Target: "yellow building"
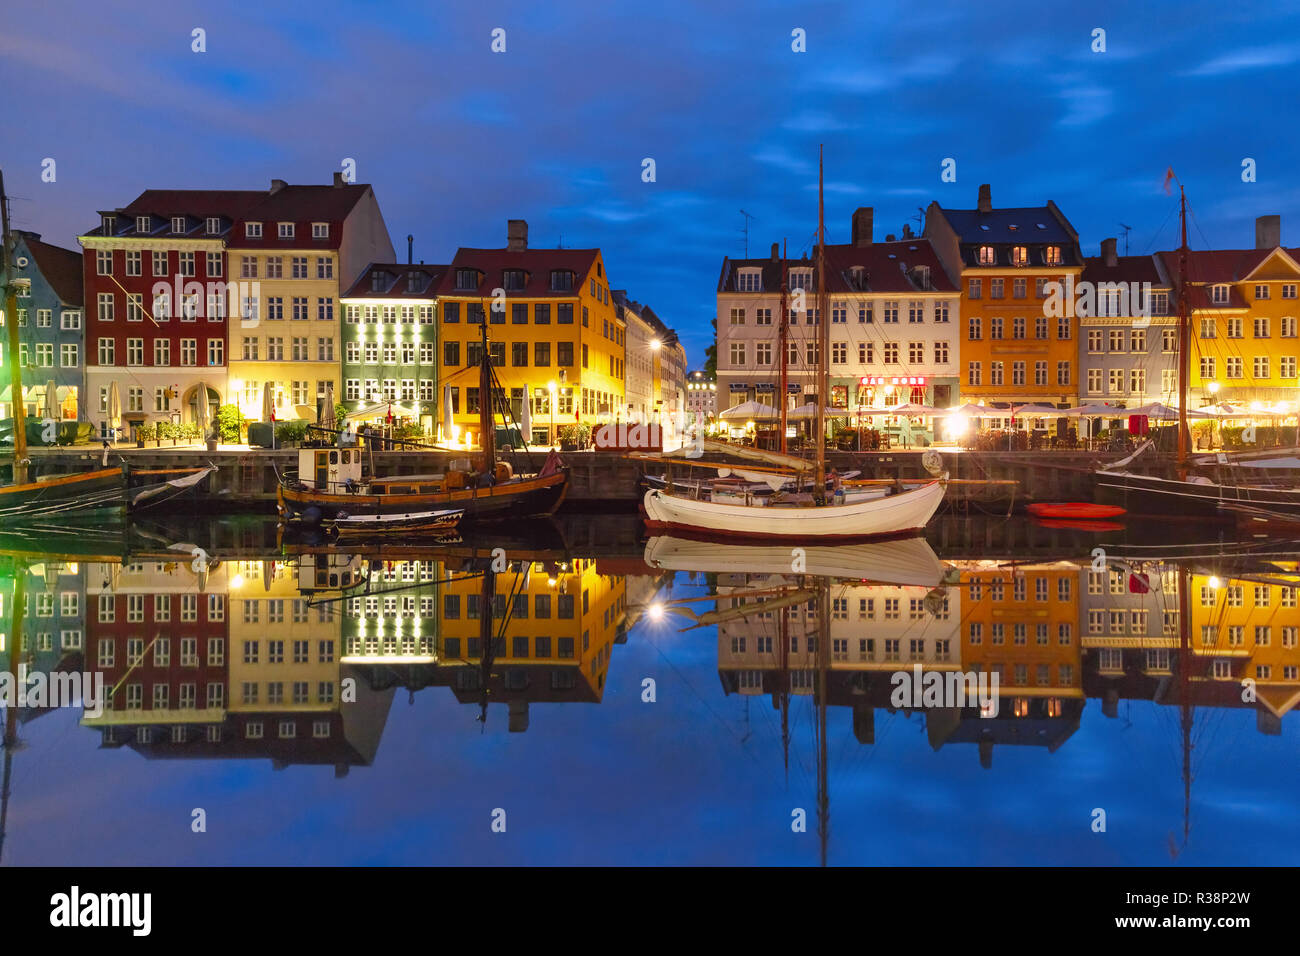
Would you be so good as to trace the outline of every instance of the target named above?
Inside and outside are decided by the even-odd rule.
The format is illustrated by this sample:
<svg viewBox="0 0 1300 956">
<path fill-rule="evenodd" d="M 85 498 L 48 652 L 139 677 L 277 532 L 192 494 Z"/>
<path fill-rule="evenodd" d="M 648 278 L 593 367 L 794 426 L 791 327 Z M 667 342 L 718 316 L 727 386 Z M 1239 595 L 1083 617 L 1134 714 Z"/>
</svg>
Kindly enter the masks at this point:
<svg viewBox="0 0 1300 956">
<path fill-rule="evenodd" d="M 1294 412 L 1298 396 L 1297 362 L 1300 357 L 1300 250 L 1280 246 L 1280 219 L 1275 215 L 1256 220 L 1256 249 L 1190 251 L 1187 266 L 1188 299 L 1191 317 L 1191 352 L 1189 364 L 1189 402 L 1193 406 L 1221 401 Z M 1176 279 L 1179 274 L 1179 253 L 1161 253 L 1166 272 Z"/>
<path fill-rule="evenodd" d="M 552 443 L 561 426 L 582 422 L 593 425 L 614 419 L 625 402 L 625 323 L 617 314 L 599 249 L 528 249 L 526 221 L 511 219 L 506 249 L 459 249 L 438 290 L 440 421 L 444 441 L 465 439 L 478 443 L 480 397 L 479 372 L 482 321 L 488 315 L 489 349 L 516 424 L 522 420 L 526 399 L 530 404 L 533 443 Z M 450 405 L 450 428 L 442 413 Z"/>
<path fill-rule="evenodd" d="M 269 195 L 233 224 L 227 244 L 227 259 L 231 277 L 253 290 L 232 307 L 228 346 L 230 382 L 228 392 L 248 419 L 262 420 L 265 385 L 271 383 L 276 398 L 276 419 L 316 419 L 317 401 L 331 385 L 336 402 L 342 400 L 341 376 L 340 295 L 370 262 L 392 262 L 394 252 L 371 186 L 346 183 L 336 174 L 333 186 L 297 186 L 274 180 Z"/>
</svg>

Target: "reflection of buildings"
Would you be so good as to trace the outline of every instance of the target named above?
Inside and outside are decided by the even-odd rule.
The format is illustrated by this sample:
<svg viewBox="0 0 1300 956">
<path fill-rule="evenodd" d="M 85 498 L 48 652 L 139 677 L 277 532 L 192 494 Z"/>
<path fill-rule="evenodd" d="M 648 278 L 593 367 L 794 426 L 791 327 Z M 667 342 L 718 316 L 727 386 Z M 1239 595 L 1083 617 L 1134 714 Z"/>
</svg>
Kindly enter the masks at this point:
<svg viewBox="0 0 1300 956">
<path fill-rule="evenodd" d="M 509 570 L 493 575 L 491 610 L 493 641 L 485 660 L 482 632 L 483 576 L 473 566 L 462 570 L 453 563 L 395 561 L 371 568 L 371 593 L 349 597 L 344 625 L 346 662 L 363 668 L 372 687 L 404 686 L 413 691 L 430 685 L 449 686 L 460 702 L 483 706 L 488 702 L 508 704 L 510 731 L 526 731 L 530 702 L 598 702 L 602 695 L 612 647 L 618 635 L 627 607 L 622 578 L 598 573 L 594 560 L 578 559 L 569 564 L 512 562 Z"/>
<path fill-rule="evenodd" d="M 17 674 L 19 664 L 26 664 L 27 674 L 40 673 L 45 675 L 83 671 L 85 622 L 84 611 L 84 566 L 76 562 L 65 562 L 52 558 L 40 563 L 15 562 L 0 579 L 0 670 Z M 22 621 L 22 651 L 18 661 L 12 658 L 16 644 L 11 633 L 16 574 L 24 575 L 25 604 Z M 24 708 L 21 719 L 32 719 L 46 712 L 47 708 Z"/>
<path fill-rule="evenodd" d="M 391 694 L 375 694 L 358 679 L 354 699 L 344 698 L 344 676 L 340 666 L 340 613 L 299 591 L 298 580 L 284 563 L 250 561 L 216 564 L 207 573 L 195 573 L 187 557 L 173 564 L 89 565 L 87 638 L 89 667 L 102 672 L 112 705 L 99 717 L 83 717 L 83 724 L 100 728 L 105 746 L 130 745 L 153 757 L 271 757 L 279 767 L 292 763 L 333 764 L 341 776 L 349 765 L 371 763 L 384 725 Z"/>
</svg>

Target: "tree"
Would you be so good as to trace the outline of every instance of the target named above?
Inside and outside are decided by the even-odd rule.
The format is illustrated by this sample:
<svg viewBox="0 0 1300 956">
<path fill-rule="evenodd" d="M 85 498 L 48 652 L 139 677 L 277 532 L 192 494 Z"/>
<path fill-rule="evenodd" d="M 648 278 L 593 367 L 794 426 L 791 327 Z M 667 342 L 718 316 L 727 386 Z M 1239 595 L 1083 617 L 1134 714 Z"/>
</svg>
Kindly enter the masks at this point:
<svg viewBox="0 0 1300 956">
<path fill-rule="evenodd" d="M 715 316 L 711 322 L 714 337 L 713 344 L 709 345 L 705 351 L 706 359 L 704 368 L 707 374 L 711 379 L 716 379 L 717 371 L 717 320 Z"/>
</svg>

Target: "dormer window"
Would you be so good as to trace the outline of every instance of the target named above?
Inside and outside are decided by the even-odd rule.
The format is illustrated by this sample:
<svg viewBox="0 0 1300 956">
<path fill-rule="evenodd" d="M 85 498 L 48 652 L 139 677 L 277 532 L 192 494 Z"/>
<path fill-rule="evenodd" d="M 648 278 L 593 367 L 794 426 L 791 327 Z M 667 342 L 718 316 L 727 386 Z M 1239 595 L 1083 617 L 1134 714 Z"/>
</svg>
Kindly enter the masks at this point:
<svg viewBox="0 0 1300 956">
<path fill-rule="evenodd" d="M 1211 287 L 1211 302 L 1218 304 L 1223 304 L 1229 302 L 1229 286 L 1225 284 L 1219 284 Z"/>
<path fill-rule="evenodd" d="M 525 287 L 527 280 L 527 276 L 525 270 L 511 269 L 506 269 L 503 274 L 503 288 L 506 290 L 521 290 Z"/>
<path fill-rule="evenodd" d="M 147 233 L 151 232 L 151 217 L 147 216 L 136 216 L 136 231 L 142 233 Z"/>
<path fill-rule="evenodd" d="M 978 257 L 978 261 L 980 265 L 993 265 L 995 261 L 995 257 L 994 248 L 990 245 L 984 245 L 979 248 Z"/>
<path fill-rule="evenodd" d="M 1027 265 L 1029 260 L 1027 247 L 1023 246 L 1013 246 L 1011 252 L 1012 252 L 1011 259 L 1012 265 L 1017 266 L 1023 266 Z"/>
<path fill-rule="evenodd" d="M 312 225 L 312 239 L 329 239 L 329 224 L 326 222 L 314 222 Z"/>
<path fill-rule="evenodd" d="M 188 232 L 185 217 L 172 217 L 171 222 L 171 231 L 176 234 L 183 234 Z"/>
<path fill-rule="evenodd" d="M 758 292 L 762 291 L 762 285 L 761 270 L 757 269 L 744 269 L 739 271 L 737 278 L 737 291 L 742 292 Z"/>
<path fill-rule="evenodd" d="M 208 217 L 206 220 L 205 230 L 208 235 L 218 235 L 221 231 L 221 223 L 219 217 Z"/>
<path fill-rule="evenodd" d="M 371 274 L 371 291 L 383 291 L 385 284 L 385 273 L 377 270 Z"/>
<path fill-rule="evenodd" d="M 477 270 L 473 269 L 458 269 L 456 275 L 456 289 L 461 290 L 473 290 L 477 289 L 479 282 L 479 274 Z"/>
<path fill-rule="evenodd" d="M 412 271 L 408 273 L 408 292 L 417 292 L 422 288 L 424 281 L 424 274 L 418 271 Z"/>
<path fill-rule="evenodd" d="M 106 215 L 101 218 L 101 230 L 104 234 L 109 235 L 113 234 L 116 228 L 115 224 L 116 216 Z"/>
<path fill-rule="evenodd" d="M 295 232 L 294 223 L 290 222 L 280 222 L 278 225 L 278 238 L 283 239 L 290 239 L 294 238 Z"/>
<path fill-rule="evenodd" d="M 797 290 L 801 289 L 806 290 L 812 287 L 812 272 L 809 268 L 790 271 L 789 278 L 790 288 Z"/>
<path fill-rule="evenodd" d="M 574 273 L 570 270 L 553 270 L 551 273 L 551 282 L 550 287 L 552 291 L 572 291 L 574 284 Z"/>
<path fill-rule="evenodd" d="M 1062 264 L 1062 258 L 1061 247 L 1057 246 L 1047 246 L 1045 250 L 1045 257 L 1047 265 L 1058 265 Z"/>
<path fill-rule="evenodd" d="M 262 222 L 247 222 L 245 229 L 246 238 L 262 238 Z"/>
</svg>

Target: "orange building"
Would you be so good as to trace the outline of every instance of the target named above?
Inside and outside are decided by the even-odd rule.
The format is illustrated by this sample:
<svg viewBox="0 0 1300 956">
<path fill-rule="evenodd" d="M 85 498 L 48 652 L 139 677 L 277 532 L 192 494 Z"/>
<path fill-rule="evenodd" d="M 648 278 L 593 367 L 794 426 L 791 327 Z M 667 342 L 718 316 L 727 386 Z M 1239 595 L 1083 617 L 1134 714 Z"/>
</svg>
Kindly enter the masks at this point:
<svg viewBox="0 0 1300 956">
<path fill-rule="evenodd" d="M 1051 283 L 1076 283 L 1084 265 L 1077 233 L 1052 200 L 1042 207 L 992 208 L 990 186 L 981 185 L 976 210 L 945 209 L 933 201 L 927 211 L 925 231 L 949 274 L 961 277 L 961 315 L 960 360 L 963 373 L 960 387 L 961 400 L 1005 409 L 1011 405 L 1033 403 L 1067 407 L 1076 404 L 1079 391 L 1078 368 L 1077 318 L 1068 312 L 1061 316 L 1049 315 L 1044 306 L 1051 293 Z"/>
</svg>

